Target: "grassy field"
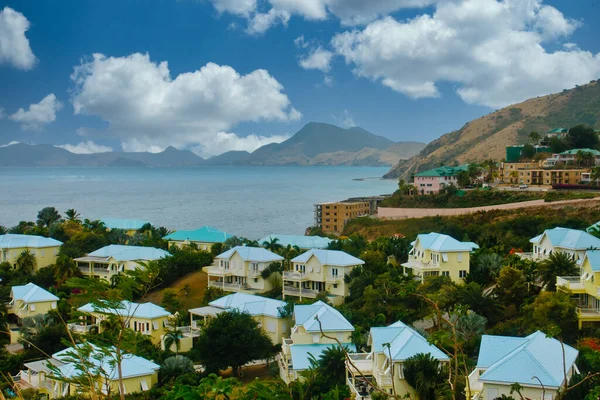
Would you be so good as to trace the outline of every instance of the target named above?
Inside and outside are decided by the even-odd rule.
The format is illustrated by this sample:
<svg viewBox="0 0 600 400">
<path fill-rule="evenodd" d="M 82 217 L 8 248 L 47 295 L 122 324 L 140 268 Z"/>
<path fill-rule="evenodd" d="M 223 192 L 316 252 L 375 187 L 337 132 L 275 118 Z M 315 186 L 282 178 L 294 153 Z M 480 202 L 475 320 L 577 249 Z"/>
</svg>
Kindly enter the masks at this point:
<svg viewBox="0 0 600 400">
<path fill-rule="evenodd" d="M 184 310 L 192 308 L 199 307 L 202 301 L 207 284 L 208 278 L 206 272 L 199 271 L 187 275 L 174 282 L 170 287 L 161 289 L 150 293 L 144 297 L 144 301 L 152 302 L 156 304 L 160 304 L 162 300 L 164 290 L 169 289 L 174 290 Z M 186 285 L 189 285 L 190 289 L 191 289 L 189 295 L 187 296 L 181 291 Z"/>
</svg>

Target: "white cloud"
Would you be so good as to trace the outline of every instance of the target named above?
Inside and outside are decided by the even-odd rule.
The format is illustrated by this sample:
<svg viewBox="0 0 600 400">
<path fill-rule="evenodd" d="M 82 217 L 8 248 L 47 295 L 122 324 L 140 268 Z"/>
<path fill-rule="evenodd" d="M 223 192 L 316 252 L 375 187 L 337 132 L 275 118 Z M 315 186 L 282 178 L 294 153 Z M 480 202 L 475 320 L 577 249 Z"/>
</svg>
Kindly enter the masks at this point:
<svg viewBox="0 0 600 400">
<path fill-rule="evenodd" d="M 305 41 L 304 35 L 301 35 L 294 40 L 294 44 L 299 48 L 307 48 L 309 45 L 307 41 Z"/>
<path fill-rule="evenodd" d="M 79 143 L 74 145 L 70 144 L 57 145 L 54 147 L 59 147 L 76 154 L 88 154 L 108 152 L 114 151 L 111 147 L 98 144 L 90 140 L 86 141 L 83 141 Z"/>
<path fill-rule="evenodd" d="M 212 0 L 214 7 L 221 13 L 226 12 L 247 18 L 249 26 L 247 31 L 252 34 L 259 34 L 280 23 L 286 25 L 291 16 L 296 15 L 309 20 L 325 20 L 332 16 L 339 18 L 343 25 L 355 25 L 364 24 L 404 8 L 419 8 L 431 5 L 436 0 L 267 0 L 261 3 L 266 5 L 267 12 L 259 12 L 258 0 Z"/>
<path fill-rule="evenodd" d="M 327 86 L 332 87 L 334 83 L 334 81 L 333 77 L 326 75 L 324 78 L 323 83 Z"/>
<path fill-rule="evenodd" d="M 333 120 L 334 120 L 336 125 L 337 125 L 344 128 L 348 128 L 357 126 L 357 125 L 354 120 L 353 116 L 348 110 L 344 109 L 343 113 L 340 115 L 332 115 Z"/>
<path fill-rule="evenodd" d="M 21 128 L 24 130 L 39 130 L 45 125 L 54 122 L 56 119 L 56 114 L 63 106 L 61 102 L 57 100 L 56 96 L 52 93 L 48 95 L 38 103 L 31 104 L 26 112 L 26 109 L 21 108 L 15 113 L 9 116 L 10 119 L 21 124 Z"/>
<path fill-rule="evenodd" d="M 216 136 L 241 122 L 252 121 L 292 121 L 300 118 L 301 114 L 292 107 L 282 85 L 265 70 L 256 70 L 243 76 L 230 67 L 209 63 L 198 70 L 171 77 L 167 62 L 156 63 L 150 60 L 149 55 L 136 53 L 126 57 L 109 57 L 96 53 L 92 59 L 77 66 L 71 78 L 74 84 L 72 100 L 75 114 L 97 115 L 109 124 L 108 132 L 120 138 L 123 149 L 127 151 L 160 151 L 170 145 L 181 148 L 191 146 L 210 147 Z"/>
<path fill-rule="evenodd" d="M 27 70 L 33 68 L 37 60 L 30 47 L 29 41 L 25 34 L 31 24 L 23 14 L 6 6 L 0 13 L 0 64 L 8 63 L 17 68 Z"/>
<path fill-rule="evenodd" d="M 252 152 L 262 146 L 272 143 L 280 143 L 288 139 L 291 136 L 287 135 L 261 136 L 253 134 L 243 137 L 238 136 L 234 133 L 218 132 L 217 134 L 212 135 L 203 142 L 201 146 L 196 146 L 191 149 L 202 157 L 207 158 L 221 154 L 228 151 L 245 151 Z"/>
<path fill-rule="evenodd" d="M 299 64 L 302 68 L 307 69 L 315 69 L 324 72 L 330 71 L 333 54 L 331 51 L 326 50 L 319 46 L 311 51 L 308 55 L 300 59 Z"/>
<path fill-rule="evenodd" d="M 6 144 L 0 145 L 0 148 L 5 148 L 16 144 L 20 144 L 22 142 L 16 141 L 12 141 Z"/>
<path fill-rule="evenodd" d="M 554 92 L 595 79 L 600 75 L 600 55 L 568 47 L 562 51 L 549 52 L 543 47 L 544 42 L 566 36 L 579 26 L 578 22 L 569 19 L 553 7 L 542 4 L 541 0 L 446 0 L 438 3 L 432 15 L 425 14 L 406 21 L 398 21 L 391 17 L 373 22 L 363 29 L 344 32 L 335 36 L 331 43 L 336 53 L 344 57 L 345 61 L 353 67 L 356 75 L 379 81 L 384 85 L 413 98 L 440 96 L 436 83 L 444 80 L 458 84 L 457 93 L 466 102 L 496 108 L 537 96 Z"/>
</svg>

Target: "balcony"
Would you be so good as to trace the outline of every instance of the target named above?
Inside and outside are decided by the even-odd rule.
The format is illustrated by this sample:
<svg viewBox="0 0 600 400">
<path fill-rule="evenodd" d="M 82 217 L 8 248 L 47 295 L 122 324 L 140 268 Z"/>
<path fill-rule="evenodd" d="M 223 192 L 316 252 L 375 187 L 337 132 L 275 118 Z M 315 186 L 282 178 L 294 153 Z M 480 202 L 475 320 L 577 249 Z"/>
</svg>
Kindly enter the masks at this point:
<svg viewBox="0 0 600 400">
<path fill-rule="evenodd" d="M 579 276 L 558 276 L 557 279 L 556 286 L 560 288 L 567 289 L 575 293 L 584 293 L 584 284 Z"/>
<path fill-rule="evenodd" d="M 79 334 L 89 334 L 91 329 L 96 328 L 97 330 L 98 326 L 98 325 L 93 324 L 89 325 L 83 325 L 79 323 L 68 323 L 68 328 L 71 332 Z"/>
<path fill-rule="evenodd" d="M 208 283 L 208 287 L 213 287 L 220 288 L 226 291 L 243 292 L 250 293 L 254 291 L 259 291 L 259 289 L 251 288 L 247 284 L 233 283 L 225 283 L 221 281 L 217 281 L 209 280 Z"/>
<path fill-rule="evenodd" d="M 30 374 L 26 371 L 20 371 L 18 375 L 13 378 L 14 382 L 18 385 L 23 388 L 44 389 L 48 390 L 53 393 L 56 394 L 52 385 L 51 381 L 46 380 L 43 375 L 41 380 L 39 374 Z"/>
<path fill-rule="evenodd" d="M 422 260 L 415 257 L 409 257 L 408 261 L 402 265 L 407 268 L 421 270 L 425 270 L 438 269 L 440 268 L 439 264 L 431 262 L 432 261 L 426 262 L 422 261 Z"/>
<path fill-rule="evenodd" d="M 375 376 L 379 387 L 388 387 L 392 385 L 392 380 L 391 373 L 390 371 L 386 372 L 377 370 Z"/>
<path fill-rule="evenodd" d="M 316 298 L 319 292 L 317 291 L 304 288 L 297 288 L 290 286 L 285 286 L 284 284 L 283 289 L 283 296 L 287 295 L 299 297 L 312 298 Z"/>
<path fill-rule="evenodd" d="M 220 276 L 229 276 L 233 275 L 233 273 L 230 268 L 224 268 L 216 266 L 212 266 L 214 267 L 209 267 L 205 268 L 205 272 L 209 275 Z"/>
<path fill-rule="evenodd" d="M 599 308 L 595 308 L 584 306 L 578 306 L 577 309 L 580 318 L 586 318 L 584 317 L 593 318 L 600 318 L 600 310 Z"/>
<path fill-rule="evenodd" d="M 327 275 L 326 278 L 326 282 L 339 282 L 342 278 L 342 276 L 338 275 Z"/>
<path fill-rule="evenodd" d="M 199 337 L 201 332 L 200 328 L 196 328 L 189 326 L 183 326 L 181 327 L 177 327 L 177 331 L 184 337 Z"/>
<path fill-rule="evenodd" d="M 247 276 L 253 278 L 260 277 L 262 272 L 261 270 L 257 270 L 249 269 Z"/>
<path fill-rule="evenodd" d="M 283 279 L 285 280 L 296 281 L 305 281 L 309 279 L 307 274 L 299 271 L 284 271 L 283 275 Z"/>
<path fill-rule="evenodd" d="M 363 375 L 368 376 L 372 376 L 372 369 L 373 361 L 371 353 L 349 353 L 348 355 L 350 361 L 346 361 L 346 367 L 348 371 L 353 375 L 358 376 Z M 350 363 L 351 360 L 354 368 Z M 355 366 L 358 370 L 356 372 Z"/>
<path fill-rule="evenodd" d="M 476 368 L 469 374 L 468 379 L 469 387 L 466 389 L 470 389 L 470 394 L 471 398 L 475 398 L 475 396 L 483 390 L 483 383 L 479 381 L 480 371 L 480 370 Z"/>
</svg>

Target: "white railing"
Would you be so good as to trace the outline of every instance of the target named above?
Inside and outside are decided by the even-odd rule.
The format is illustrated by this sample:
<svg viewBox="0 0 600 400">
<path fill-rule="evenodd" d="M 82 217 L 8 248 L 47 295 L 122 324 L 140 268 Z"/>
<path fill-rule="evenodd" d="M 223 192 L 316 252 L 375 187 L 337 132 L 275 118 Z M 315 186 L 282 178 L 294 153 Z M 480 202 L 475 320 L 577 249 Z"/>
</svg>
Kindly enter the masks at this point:
<svg viewBox="0 0 600 400">
<path fill-rule="evenodd" d="M 307 274 L 297 271 L 284 271 L 283 275 L 283 279 L 286 280 L 295 280 L 299 281 L 303 280 L 307 280 L 308 278 Z"/>
<path fill-rule="evenodd" d="M 327 275 L 326 277 L 326 281 L 329 282 L 337 282 L 341 280 L 342 278 L 342 276 L 340 275 Z"/>
<path fill-rule="evenodd" d="M 177 327 L 177 331 L 181 333 L 184 337 L 196 337 L 200 336 L 200 328 L 196 328 L 189 326 L 185 326 L 181 327 Z"/>
<path fill-rule="evenodd" d="M 414 257 L 409 257 L 409 258 L 407 262 L 408 263 L 402 264 L 408 268 L 421 269 L 436 269 L 440 267 L 439 264 L 431 262 L 432 261 L 426 262 L 421 260 L 413 256 Z"/>
<path fill-rule="evenodd" d="M 347 378 L 347 384 L 354 393 L 357 400 L 370 400 L 371 398 L 370 394 L 366 391 L 367 384 L 364 385 L 365 389 L 363 393 L 363 391 L 359 391 L 355 384 L 351 378 Z"/>
<path fill-rule="evenodd" d="M 359 370 L 357 372 L 355 368 L 353 368 L 349 361 L 346 362 L 348 371 L 353 375 L 372 375 L 372 371 L 373 361 L 372 357 L 370 353 L 349 353 L 348 356 L 353 365 Z"/>
<path fill-rule="evenodd" d="M 232 275 L 233 273 L 230 268 L 225 268 L 214 266 L 212 267 L 206 267 L 205 272 L 209 275 L 219 275 L 223 276 L 228 275 Z"/>
<path fill-rule="evenodd" d="M 558 276 L 557 279 L 556 285 L 560 287 L 564 287 L 570 290 L 583 290 L 584 288 L 584 284 L 579 276 Z"/>
<path fill-rule="evenodd" d="M 377 370 L 376 375 L 377 382 L 378 382 L 380 386 L 389 386 L 393 383 L 392 382 L 391 372 L 389 372 L 381 371 Z"/>
<path fill-rule="evenodd" d="M 214 287 L 232 290 L 239 290 L 244 289 L 244 285 L 243 285 L 239 283 L 225 283 L 217 281 L 208 281 L 208 286 L 210 287 Z"/>
<path fill-rule="evenodd" d="M 593 316 L 600 315 L 600 309 L 598 308 L 586 307 L 582 306 L 578 306 L 577 309 L 579 313 L 580 314 L 595 315 Z"/>
<path fill-rule="evenodd" d="M 261 276 L 262 271 L 258 270 L 256 270 L 250 269 L 248 272 L 248 276 L 251 277 L 256 277 Z"/>
<path fill-rule="evenodd" d="M 303 288 L 301 289 L 289 286 L 284 286 L 283 289 L 283 293 L 284 295 L 299 296 L 310 298 L 314 298 L 317 296 L 319 292 L 317 291 L 312 290 Z"/>
</svg>

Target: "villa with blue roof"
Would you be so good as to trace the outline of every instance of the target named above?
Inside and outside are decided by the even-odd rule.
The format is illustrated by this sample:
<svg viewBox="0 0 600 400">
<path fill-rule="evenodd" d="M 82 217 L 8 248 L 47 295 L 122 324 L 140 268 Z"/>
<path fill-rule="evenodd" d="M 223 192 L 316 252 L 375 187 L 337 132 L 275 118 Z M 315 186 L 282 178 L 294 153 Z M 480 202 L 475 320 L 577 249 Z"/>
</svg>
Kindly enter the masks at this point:
<svg viewBox="0 0 600 400">
<path fill-rule="evenodd" d="M 89 368 L 94 370 L 98 375 L 97 390 L 105 395 L 119 393 L 119 375 L 115 362 L 116 354 L 106 354 L 92 344 L 79 344 L 53 354 L 51 358 L 24 363 L 26 370 L 22 370 L 13 379 L 20 389 L 35 389 L 50 399 L 61 398 L 69 395 L 84 398 L 90 394 L 82 391 L 82 387 L 77 384 L 78 380 L 84 378 L 82 370 L 77 365 L 80 357 L 85 357 L 90 364 Z M 125 394 L 147 391 L 158 383 L 158 372 L 160 366 L 144 358 L 132 354 L 122 353 L 121 370 Z"/>
<path fill-rule="evenodd" d="M 174 245 L 181 248 L 194 244 L 201 250 L 206 251 L 210 251 L 213 245 L 217 243 L 223 243 L 228 239 L 232 238 L 234 236 L 230 234 L 209 226 L 204 226 L 195 230 L 180 230 L 172 233 L 164 237 L 163 239 L 168 241 L 170 247 Z"/>
<path fill-rule="evenodd" d="M 143 268 L 143 263 L 154 261 L 170 256 L 167 251 L 157 248 L 141 246 L 115 245 L 113 244 L 99 249 L 82 257 L 74 259 L 82 274 L 82 275 L 106 280 L 110 281 L 111 277 L 125 271 L 132 271 L 139 268 Z"/>
<path fill-rule="evenodd" d="M 111 218 L 105 218 L 100 220 L 105 226 L 109 230 L 117 229 L 124 230 L 130 236 L 134 234 L 146 224 L 151 224 L 150 221 L 145 220 L 133 219 Z"/>
<path fill-rule="evenodd" d="M 562 252 L 570 255 L 574 260 L 579 261 L 583 259 L 587 250 L 592 249 L 600 249 L 600 239 L 584 231 L 580 230 L 558 227 L 545 230 L 542 234 L 535 237 L 530 240 L 533 245 L 532 259 L 538 261 L 549 257 L 554 252 Z"/>
<path fill-rule="evenodd" d="M 322 301 L 318 301 L 310 305 L 295 305 L 293 313 L 294 325 L 291 331 L 291 337 L 283 340 L 282 350 L 278 358 L 280 370 L 280 376 L 287 384 L 302 377 L 299 372 L 306 370 L 310 367 L 310 355 L 318 359 L 327 348 L 340 345 L 336 340 L 322 336 L 321 331 L 328 336 L 335 338 L 350 351 L 356 351 L 355 346 L 351 342 L 351 337 L 354 327 L 343 316 L 340 312 Z"/>
<path fill-rule="evenodd" d="M 302 250 L 319 249 L 326 249 L 333 240 L 328 238 L 317 236 L 289 235 L 272 234 L 263 238 L 258 242 L 261 244 L 270 242 L 277 239 L 277 243 L 285 247 L 289 246 L 293 247 L 297 247 Z"/>
<path fill-rule="evenodd" d="M 522 386 L 521 394 L 525 398 L 536 400 L 556 400 L 558 389 L 565 385 L 565 374 L 568 382 L 573 375 L 579 372 L 575 364 L 579 352 L 571 346 L 564 345 L 564 362 L 566 372 L 563 368 L 563 352 L 561 344 L 557 339 L 547 337 L 545 333 L 538 331 L 526 337 L 514 337 L 483 335 L 476 367 L 467 378 L 467 398 L 474 400 L 495 400 L 503 395 L 511 397 L 511 387 L 515 382 Z"/>
<path fill-rule="evenodd" d="M 320 292 L 327 292 L 331 302 L 335 305 L 341 304 L 344 298 L 349 295 L 349 287 L 344 278 L 356 267 L 364 264 L 364 261 L 342 251 L 312 249 L 292 259 L 292 270 L 283 272 L 283 298 L 290 296 L 298 297 L 301 301 L 304 298 L 316 298 Z"/>
<path fill-rule="evenodd" d="M 289 337 L 292 319 L 290 315 L 285 315 L 286 302 L 255 295 L 243 293 L 233 293 L 210 302 L 208 306 L 188 310 L 190 314 L 192 328 L 198 328 L 198 324 L 193 317 L 201 317 L 205 321 L 207 318 L 215 316 L 223 312 L 234 310 L 250 314 L 259 324 L 268 335 L 274 344 L 281 344 L 284 337 Z"/>
<path fill-rule="evenodd" d="M 401 397 L 408 395 L 412 398 L 418 398 L 414 389 L 406 381 L 403 374 L 403 363 L 409 358 L 421 353 L 430 355 L 441 363 L 447 363 L 451 360 L 445 353 L 430 343 L 422 336 L 413 329 L 400 321 L 386 327 L 374 327 L 370 329 L 368 341 L 370 353 L 352 353 L 348 355 L 356 368 L 346 361 L 346 367 L 348 379 L 347 383 L 358 398 L 370 398 L 370 391 L 363 377 L 383 391 Z"/>
<path fill-rule="evenodd" d="M 253 294 L 266 292 L 271 290 L 279 283 L 280 277 L 280 273 L 274 273 L 264 280 L 262 273 L 271 263 L 282 262 L 284 258 L 272 252 L 261 247 L 237 246 L 215 257 L 214 265 L 209 267 L 205 267 L 204 270 L 208 275 L 208 286 L 220 288 L 225 291 L 246 293 Z"/>
<path fill-rule="evenodd" d="M 573 295 L 576 299 L 578 304 L 578 314 L 579 328 L 600 328 L 600 250 L 588 250 L 580 263 L 581 267 L 579 276 L 558 276 L 556 286 L 559 291 L 566 291 Z"/>
<path fill-rule="evenodd" d="M 56 262 L 59 250 L 63 243 L 57 240 L 40 236 L 33 235 L 11 234 L 0 235 L 0 263 L 8 262 L 15 269 L 17 266 L 17 261 L 20 255 L 25 251 L 29 251 L 34 257 L 36 261 L 35 270 L 37 271 L 42 268 L 52 265 Z"/>
<path fill-rule="evenodd" d="M 470 253 L 480 247 L 472 242 L 461 242 L 447 235 L 433 232 L 428 234 L 419 234 L 416 240 L 411 243 L 412 247 L 409 253 L 408 261 L 403 264 L 405 275 L 411 273 L 417 278 L 422 281 L 429 276 L 448 276 L 453 282 L 462 282 L 470 270 Z"/>
<path fill-rule="evenodd" d="M 6 305 L 11 336 L 11 343 L 17 343 L 20 336 L 18 327 L 20 327 L 24 318 L 32 317 L 39 314 L 45 314 L 52 310 L 56 309 L 59 298 L 55 295 L 40 287 L 32 283 L 25 284 L 27 285 L 12 286 L 10 296 L 12 300 Z"/>
</svg>

